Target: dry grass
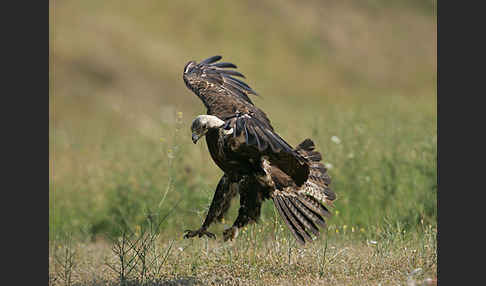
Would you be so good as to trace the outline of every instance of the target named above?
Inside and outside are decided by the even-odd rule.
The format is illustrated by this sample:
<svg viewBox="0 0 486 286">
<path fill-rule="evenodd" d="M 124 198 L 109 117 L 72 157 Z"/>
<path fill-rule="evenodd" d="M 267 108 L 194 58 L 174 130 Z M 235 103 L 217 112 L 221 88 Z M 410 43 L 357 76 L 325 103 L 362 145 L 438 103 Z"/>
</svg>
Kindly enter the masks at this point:
<svg viewBox="0 0 486 286">
<path fill-rule="evenodd" d="M 352 233 L 350 229 L 341 229 L 339 233 L 333 228 L 329 228 L 328 239 L 321 237 L 313 243 L 304 247 L 298 247 L 293 240 L 288 241 L 287 233 L 282 231 L 282 226 L 278 224 L 275 231 L 267 231 L 274 227 L 273 222 L 264 222 L 259 225 L 253 225 L 245 229 L 236 241 L 225 243 L 217 240 L 197 239 L 189 240 L 161 238 L 154 244 L 158 247 L 147 253 L 150 258 L 159 250 L 166 259 L 162 265 L 147 267 L 142 280 L 142 269 L 140 262 L 123 282 L 113 269 L 120 266 L 120 260 L 112 249 L 112 245 L 104 240 L 72 246 L 76 254 L 76 265 L 72 270 L 72 285 L 248 285 L 397 285 L 435 285 L 437 274 L 436 230 L 430 226 L 424 226 L 420 235 L 408 237 L 396 229 L 388 229 L 388 233 L 371 240 L 376 235 L 369 233 Z M 50 278 L 53 285 L 66 285 L 61 277 L 64 270 L 52 257 L 63 255 L 60 247 L 58 253 L 54 253 L 55 249 L 51 249 L 50 266 Z"/>
</svg>

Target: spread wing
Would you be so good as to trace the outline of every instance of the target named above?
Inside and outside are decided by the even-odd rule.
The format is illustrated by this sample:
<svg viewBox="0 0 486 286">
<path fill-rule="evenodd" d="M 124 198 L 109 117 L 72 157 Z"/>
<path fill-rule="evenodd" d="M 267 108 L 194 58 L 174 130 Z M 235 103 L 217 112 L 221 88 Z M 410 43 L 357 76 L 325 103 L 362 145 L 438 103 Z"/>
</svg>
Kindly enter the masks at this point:
<svg viewBox="0 0 486 286">
<path fill-rule="evenodd" d="M 243 74 L 235 70 L 238 66 L 229 62 L 218 62 L 223 57 L 219 56 L 214 56 L 204 60 L 199 63 L 189 62 L 184 69 L 184 80 L 186 84 L 203 102 L 208 109 L 208 114 L 214 115 L 224 120 L 233 116 L 239 113 L 251 113 L 270 129 L 273 129 L 268 118 L 264 112 L 254 105 L 248 95 L 258 95 L 250 86 L 239 78 L 246 78 Z"/>
<path fill-rule="evenodd" d="M 310 164 L 310 171 L 308 180 L 301 187 L 297 187 L 290 182 L 288 176 L 284 174 L 278 169 L 273 167 L 268 170 L 272 177 L 273 181 L 282 187 L 274 191 L 271 195 L 275 206 L 283 220 L 299 243 L 304 244 L 313 240 L 311 234 L 319 236 L 319 227 L 326 228 L 326 223 L 325 218 L 331 216 L 330 212 L 323 203 L 327 204 L 332 206 L 336 196 L 329 186 L 331 181 L 327 170 L 321 162 L 322 157 L 320 153 L 315 150 L 315 145 L 311 139 L 306 139 L 296 147 L 296 151 L 309 160 Z"/>
<path fill-rule="evenodd" d="M 272 130 L 255 118 L 248 114 L 244 114 L 227 120 L 223 128 L 224 129 L 232 132 L 231 138 L 228 141 L 233 151 L 241 153 L 244 156 L 251 158 L 258 158 L 262 156 L 268 156 L 268 160 L 271 164 L 276 166 L 285 173 L 292 178 L 296 185 L 301 186 L 308 179 L 309 173 L 309 162 L 306 158 L 296 151 L 282 138 Z"/>
<path fill-rule="evenodd" d="M 319 237 L 319 227 L 325 228 L 326 226 L 325 217 L 329 217 L 330 213 L 327 208 L 320 203 L 314 198 L 310 196 L 302 194 L 297 195 L 293 192 L 285 192 L 277 191 L 272 195 L 274 204 L 282 218 L 298 242 L 304 244 L 313 240 L 310 234 L 311 233 Z"/>
<path fill-rule="evenodd" d="M 257 95 L 257 93 L 246 83 L 236 77 L 246 78 L 243 74 L 235 70 L 231 70 L 237 68 L 235 64 L 228 62 L 221 62 L 217 63 L 222 57 L 218 55 L 206 59 L 195 65 L 194 68 L 201 81 L 206 81 L 207 83 L 219 86 L 233 95 L 253 105 L 253 103 L 248 96 L 250 94 Z"/>
</svg>

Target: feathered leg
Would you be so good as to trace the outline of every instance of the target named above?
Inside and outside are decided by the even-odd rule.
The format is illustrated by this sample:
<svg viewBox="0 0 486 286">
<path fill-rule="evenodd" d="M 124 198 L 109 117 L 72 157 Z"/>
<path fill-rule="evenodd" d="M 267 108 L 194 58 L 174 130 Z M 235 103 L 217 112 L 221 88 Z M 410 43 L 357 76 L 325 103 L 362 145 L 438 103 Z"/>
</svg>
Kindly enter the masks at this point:
<svg viewBox="0 0 486 286">
<path fill-rule="evenodd" d="M 268 191 L 266 190 L 257 182 L 253 176 L 246 176 L 239 182 L 240 203 L 240 207 L 238 212 L 238 216 L 232 226 L 224 231 L 223 234 L 224 241 L 231 240 L 237 237 L 240 228 L 244 228 L 247 224 L 257 222 L 260 216 L 262 203 L 265 195 Z"/>
<path fill-rule="evenodd" d="M 232 198 L 237 194 L 236 188 L 232 187 L 230 181 L 225 174 L 220 180 L 217 187 L 207 214 L 203 224 L 198 230 L 193 231 L 189 230 L 185 230 L 186 234 L 185 233 L 184 238 L 190 238 L 196 236 L 202 237 L 204 235 L 209 236 L 207 237 L 215 238 L 215 235 L 207 230 L 212 223 L 216 220 L 221 220 L 229 208 L 231 203 Z"/>
</svg>

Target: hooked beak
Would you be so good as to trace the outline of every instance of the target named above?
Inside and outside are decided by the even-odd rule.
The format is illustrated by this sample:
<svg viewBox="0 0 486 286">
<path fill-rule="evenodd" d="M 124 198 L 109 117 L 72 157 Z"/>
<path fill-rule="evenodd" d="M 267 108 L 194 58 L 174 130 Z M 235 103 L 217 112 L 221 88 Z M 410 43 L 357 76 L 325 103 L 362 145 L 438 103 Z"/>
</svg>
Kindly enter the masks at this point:
<svg viewBox="0 0 486 286">
<path fill-rule="evenodd" d="M 196 134 L 193 133 L 192 136 L 192 140 L 194 144 L 196 144 L 200 137 Z"/>
</svg>

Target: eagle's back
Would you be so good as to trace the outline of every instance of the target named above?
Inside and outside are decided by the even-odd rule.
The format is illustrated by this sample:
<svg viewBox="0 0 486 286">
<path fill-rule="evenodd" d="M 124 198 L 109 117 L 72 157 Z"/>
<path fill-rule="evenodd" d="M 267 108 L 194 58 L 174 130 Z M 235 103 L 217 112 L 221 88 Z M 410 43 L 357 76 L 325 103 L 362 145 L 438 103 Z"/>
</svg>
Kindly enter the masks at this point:
<svg viewBox="0 0 486 286">
<path fill-rule="evenodd" d="M 200 97 L 204 98 L 203 101 L 207 103 L 207 114 L 216 116 L 225 121 L 228 119 L 233 117 L 238 114 L 251 114 L 255 118 L 265 125 L 265 127 L 273 131 L 273 128 L 269 119 L 265 113 L 259 108 L 251 103 L 231 95 L 228 91 L 220 89 L 214 86 L 211 86 L 206 89 L 200 91 Z"/>
</svg>

